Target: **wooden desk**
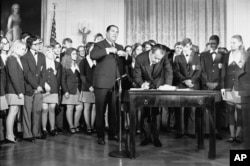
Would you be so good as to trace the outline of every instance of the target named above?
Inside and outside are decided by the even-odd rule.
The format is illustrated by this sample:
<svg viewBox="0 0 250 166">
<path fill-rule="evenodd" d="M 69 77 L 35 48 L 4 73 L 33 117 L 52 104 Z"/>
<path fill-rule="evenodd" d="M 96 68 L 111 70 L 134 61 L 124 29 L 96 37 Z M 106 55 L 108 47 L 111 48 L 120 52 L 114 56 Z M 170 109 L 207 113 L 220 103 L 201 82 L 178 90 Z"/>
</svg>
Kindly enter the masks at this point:
<svg viewBox="0 0 250 166">
<path fill-rule="evenodd" d="M 198 90 L 182 91 L 170 91 L 148 90 L 129 90 L 130 102 L 130 144 L 129 142 L 130 158 L 135 160 L 136 154 L 135 140 L 136 126 L 136 110 L 141 107 L 203 107 L 207 109 L 209 113 L 209 125 L 210 133 L 209 142 L 209 146 L 208 159 L 216 159 L 216 148 L 215 125 L 215 102 L 221 100 L 220 96 L 220 92 L 216 91 L 202 91 Z M 203 123 L 203 111 L 197 111 L 198 118 L 198 149 L 204 149 Z M 199 110 L 204 110 L 203 108 Z"/>
</svg>

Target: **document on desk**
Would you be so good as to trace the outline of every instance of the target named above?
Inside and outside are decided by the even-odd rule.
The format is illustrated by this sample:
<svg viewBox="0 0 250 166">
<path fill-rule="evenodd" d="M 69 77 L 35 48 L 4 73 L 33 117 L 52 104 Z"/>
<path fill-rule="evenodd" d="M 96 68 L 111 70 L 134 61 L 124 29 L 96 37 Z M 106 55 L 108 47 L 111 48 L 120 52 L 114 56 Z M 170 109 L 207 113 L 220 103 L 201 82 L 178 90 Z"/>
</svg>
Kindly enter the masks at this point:
<svg viewBox="0 0 250 166">
<path fill-rule="evenodd" d="M 129 90 L 133 90 L 131 91 L 136 90 L 136 91 L 139 90 L 143 90 L 141 91 L 145 90 L 149 91 L 147 90 L 153 90 L 168 91 L 175 91 L 177 89 L 176 86 L 173 86 L 165 84 L 166 85 L 159 86 L 159 88 L 155 89 L 150 89 L 136 88 L 132 88 Z"/>
<path fill-rule="evenodd" d="M 160 87 L 156 90 L 161 90 L 170 91 L 174 91 L 178 88 L 175 86 L 170 85 L 164 84 L 166 85 L 158 86 Z"/>
<path fill-rule="evenodd" d="M 194 89 L 187 88 L 183 88 L 181 89 L 176 89 L 176 91 L 190 91 Z"/>
<path fill-rule="evenodd" d="M 135 91 L 142 90 L 140 91 L 147 90 L 152 90 L 150 89 L 137 88 L 130 88 L 131 92 L 132 91 L 134 90 Z"/>
</svg>

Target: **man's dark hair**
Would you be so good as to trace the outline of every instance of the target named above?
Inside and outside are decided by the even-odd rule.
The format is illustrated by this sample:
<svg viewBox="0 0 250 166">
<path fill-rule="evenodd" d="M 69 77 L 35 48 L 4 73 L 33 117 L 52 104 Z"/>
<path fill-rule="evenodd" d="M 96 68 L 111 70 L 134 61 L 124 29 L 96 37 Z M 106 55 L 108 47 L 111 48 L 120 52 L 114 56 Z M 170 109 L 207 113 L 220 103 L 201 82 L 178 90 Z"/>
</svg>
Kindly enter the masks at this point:
<svg viewBox="0 0 250 166">
<path fill-rule="evenodd" d="M 152 50 L 152 53 L 155 53 L 156 50 L 161 50 L 164 56 L 166 53 L 166 51 L 163 45 L 159 44 L 157 44 L 153 46 L 151 50 Z"/>
<path fill-rule="evenodd" d="M 182 45 L 182 42 L 179 41 L 175 43 L 174 48 L 177 46 Z"/>
<path fill-rule="evenodd" d="M 211 35 L 213 36 L 210 36 L 209 40 L 213 40 L 217 41 L 217 44 L 219 44 L 219 39 L 220 41 L 219 36 L 215 35 Z"/>
<path fill-rule="evenodd" d="M 106 30 L 107 33 L 112 27 L 117 27 L 115 28 L 119 29 L 118 26 L 114 25 L 109 25 Z"/>
<path fill-rule="evenodd" d="M 72 43 L 73 42 L 71 38 L 64 38 L 62 42 L 63 46 L 66 42 Z"/>
<path fill-rule="evenodd" d="M 33 42 L 37 40 L 38 38 L 36 36 L 32 35 L 27 39 L 26 43 L 29 50 L 33 44 Z"/>
<path fill-rule="evenodd" d="M 157 43 L 155 40 L 151 39 L 147 41 L 150 42 L 152 46 L 156 45 Z"/>
<path fill-rule="evenodd" d="M 150 45 L 151 47 L 154 46 L 150 43 L 152 42 L 146 41 L 142 44 L 143 49 L 144 47 L 145 49 L 146 45 Z"/>
<path fill-rule="evenodd" d="M 192 45 L 192 42 L 190 38 L 184 38 L 182 42 L 182 45 L 185 46 L 188 44 Z"/>
<path fill-rule="evenodd" d="M 27 36 L 31 36 L 31 33 L 27 32 L 22 32 L 21 35 L 21 39 L 25 39 Z"/>
<path fill-rule="evenodd" d="M 97 33 L 94 37 L 94 39 L 95 41 L 97 37 L 102 37 L 103 39 L 103 35 L 101 33 Z"/>
</svg>

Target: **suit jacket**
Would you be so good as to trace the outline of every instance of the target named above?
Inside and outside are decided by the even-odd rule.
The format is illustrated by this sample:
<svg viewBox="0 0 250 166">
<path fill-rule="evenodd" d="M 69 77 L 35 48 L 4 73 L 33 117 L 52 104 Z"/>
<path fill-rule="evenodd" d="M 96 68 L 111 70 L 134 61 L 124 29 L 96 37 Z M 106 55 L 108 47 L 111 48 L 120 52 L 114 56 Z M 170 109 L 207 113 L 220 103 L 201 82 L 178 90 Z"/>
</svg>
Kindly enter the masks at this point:
<svg viewBox="0 0 250 166">
<path fill-rule="evenodd" d="M 223 80 L 222 84 L 225 89 L 233 89 L 234 86 L 235 90 L 239 90 L 239 77 L 246 72 L 247 67 L 246 66 L 246 62 L 241 69 L 236 63 L 234 63 L 228 64 L 229 60 L 229 57 L 231 52 L 229 52 L 225 57 L 224 61 L 224 65 L 225 67 L 222 72 L 223 78 L 224 76 L 224 82 Z M 249 54 L 247 52 L 243 52 L 243 59 L 246 60 L 249 58 Z"/>
<path fill-rule="evenodd" d="M 93 49 L 90 54 L 91 58 L 94 60 L 96 60 L 97 64 L 94 73 L 93 82 L 93 86 L 99 88 L 106 88 L 110 89 L 111 88 L 115 85 L 115 79 L 119 77 L 125 73 L 125 65 L 130 63 L 132 58 L 128 58 L 127 60 L 123 57 L 116 57 L 118 56 L 111 53 L 112 54 L 107 54 L 106 49 L 107 48 L 112 46 L 106 41 L 108 40 L 105 39 L 95 44 Z M 122 46 L 118 44 L 114 44 L 118 51 L 119 50 L 123 50 Z"/>
<path fill-rule="evenodd" d="M 201 72 L 200 57 L 194 52 L 192 52 L 189 59 L 189 62 L 187 62 L 183 53 L 175 57 L 174 66 L 174 74 L 176 79 L 176 83 L 179 88 L 188 88 L 183 82 L 184 80 L 188 80 L 190 79 L 194 85 L 193 89 L 200 89 L 200 78 Z"/>
<path fill-rule="evenodd" d="M 250 56 L 249 54 L 245 64 L 243 68 L 243 70 L 239 75 L 238 80 L 239 78 L 239 91 L 244 91 L 246 92 L 247 91 L 249 95 L 250 93 Z"/>
<path fill-rule="evenodd" d="M 141 54 L 136 57 L 136 62 L 134 70 L 134 77 L 136 84 L 140 87 L 146 81 L 151 82 L 149 83 L 153 84 L 153 88 L 157 88 L 161 85 L 167 84 L 172 85 L 173 75 L 172 67 L 169 60 L 168 60 L 167 56 L 164 56 L 160 62 L 156 64 L 155 65 L 153 69 L 151 65 L 150 67 L 149 55 L 149 51 Z"/>
<path fill-rule="evenodd" d="M 7 58 L 6 67 L 7 75 L 6 94 L 17 94 L 15 95 L 21 94 L 19 93 L 25 94 L 25 88 L 24 84 L 25 84 L 24 74 L 23 70 L 17 61 L 16 57 L 12 56 L 10 56 Z"/>
<path fill-rule="evenodd" d="M 80 92 L 81 90 L 81 85 L 80 72 L 79 72 L 76 70 L 74 74 L 72 70 L 70 69 L 72 68 L 63 68 L 62 71 L 62 77 L 61 84 L 63 92 L 64 95 L 67 91 L 70 94 L 76 94 L 77 92 L 77 88 Z"/>
<path fill-rule="evenodd" d="M 129 90 L 131 88 L 136 88 L 137 86 L 136 82 L 135 84 L 134 74 L 133 76 L 134 70 L 134 69 L 132 65 L 133 64 L 128 64 L 130 65 L 126 65 L 125 68 L 125 72 L 127 75 L 127 77 L 123 78 L 122 81 L 122 89 L 125 90 Z"/>
<path fill-rule="evenodd" d="M 60 84 L 61 80 L 61 65 L 60 63 L 55 61 L 56 76 L 54 73 L 54 70 L 50 68 L 45 70 L 44 77 L 44 81 L 48 83 L 51 89 L 50 93 L 52 94 L 54 93 L 58 93 L 59 91 Z"/>
<path fill-rule="evenodd" d="M 46 65 L 44 53 L 38 52 L 38 58 L 37 65 L 33 55 L 29 50 L 25 55 L 21 57 L 21 59 L 24 71 L 25 83 L 26 95 L 30 96 L 33 95 L 35 89 L 39 86 L 44 87 L 44 74 L 46 69 Z"/>
<path fill-rule="evenodd" d="M 1 57 L 0 58 L 0 78 L 1 76 L 0 83 L 0 87 L 1 85 L 0 90 L 0 96 L 4 96 L 5 94 L 6 80 L 7 75 L 6 74 L 6 70 L 5 66 Z"/>
<path fill-rule="evenodd" d="M 82 60 L 79 65 L 80 72 L 82 84 L 82 91 L 89 91 L 89 89 L 92 85 L 93 87 L 93 76 L 95 67 L 94 66 L 91 68 L 86 58 Z"/>
<path fill-rule="evenodd" d="M 220 52 L 217 53 L 214 62 L 212 56 L 212 55 L 209 50 L 205 52 L 202 52 L 200 56 L 201 61 L 201 65 L 202 71 L 201 75 L 202 89 L 207 90 L 208 88 L 206 84 L 207 82 L 213 83 L 217 82 L 219 84 L 216 89 L 216 90 L 220 90 L 221 88 L 221 82 L 223 78 L 222 77 L 222 67 L 224 67 L 223 64 L 223 58 L 226 55 Z"/>
</svg>

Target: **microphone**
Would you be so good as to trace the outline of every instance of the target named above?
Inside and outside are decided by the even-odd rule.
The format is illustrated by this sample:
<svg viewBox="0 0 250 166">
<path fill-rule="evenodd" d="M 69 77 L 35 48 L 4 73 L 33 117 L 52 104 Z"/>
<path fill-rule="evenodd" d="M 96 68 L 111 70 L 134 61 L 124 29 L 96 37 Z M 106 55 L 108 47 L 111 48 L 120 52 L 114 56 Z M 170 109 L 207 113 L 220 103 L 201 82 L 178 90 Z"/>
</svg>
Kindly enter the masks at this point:
<svg viewBox="0 0 250 166">
<path fill-rule="evenodd" d="M 127 74 L 123 74 L 123 75 L 117 78 L 116 81 L 121 80 L 123 78 L 127 77 Z"/>
</svg>

